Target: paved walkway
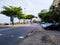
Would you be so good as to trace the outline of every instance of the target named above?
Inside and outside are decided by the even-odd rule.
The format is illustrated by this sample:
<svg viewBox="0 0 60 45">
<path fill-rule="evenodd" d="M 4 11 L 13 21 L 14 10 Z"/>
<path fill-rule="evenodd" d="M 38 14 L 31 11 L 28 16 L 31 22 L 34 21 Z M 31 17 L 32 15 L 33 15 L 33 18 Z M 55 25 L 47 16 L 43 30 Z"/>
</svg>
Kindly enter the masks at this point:
<svg viewBox="0 0 60 45">
<path fill-rule="evenodd" d="M 16 24 L 14 25 L 0 25 L 0 28 L 4 28 L 13 27 L 25 26 L 28 26 L 32 24 Z"/>
<path fill-rule="evenodd" d="M 24 39 L 19 45 L 60 45 L 60 32 L 56 31 L 46 31 L 43 29 L 42 29 L 41 25 L 40 27 L 38 23 L 37 25 L 34 29 L 33 33 Z"/>
</svg>

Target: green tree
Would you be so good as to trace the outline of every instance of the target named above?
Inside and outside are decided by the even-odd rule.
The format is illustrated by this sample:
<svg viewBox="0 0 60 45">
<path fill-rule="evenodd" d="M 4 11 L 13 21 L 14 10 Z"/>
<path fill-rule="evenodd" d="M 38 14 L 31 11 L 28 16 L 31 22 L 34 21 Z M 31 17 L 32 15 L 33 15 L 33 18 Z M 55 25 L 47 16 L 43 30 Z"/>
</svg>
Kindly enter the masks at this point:
<svg viewBox="0 0 60 45">
<path fill-rule="evenodd" d="M 30 14 L 26 16 L 26 19 L 31 19 L 35 17 L 34 15 Z"/>
<path fill-rule="evenodd" d="M 42 21 L 49 22 L 49 12 L 41 12 L 39 14 L 38 12 L 39 19 L 40 17 Z"/>
<path fill-rule="evenodd" d="M 60 23 L 60 4 L 59 2 L 58 6 L 54 6 L 54 5 L 51 6 L 49 11 L 47 12 L 40 12 L 38 15 L 42 20 L 47 22 L 58 23 L 56 22 Z"/>
<path fill-rule="evenodd" d="M 51 20 L 53 23 L 60 22 L 60 4 L 58 4 L 57 8 L 56 6 L 52 6 L 51 5 L 50 10 L 49 13 L 50 11 L 50 16 Z"/>
<path fill-rule="evenodd" d="M 16 17 L 19 19 L 19 23 L 20 23 L 20 19 L 26 19 L 26 18 L 25 14 L 21 14 L 21 13 Z M 24 22 L 25 22 L 25 21 L 24 20 Z"/>
<path fill-rule="evenodd" d="M 60 23 L 60 2 L 56 8 L 57 8 L 56 11 L 56 15 L 57 13 L 56 18 L 56 22 Z"/>
<path fill-rule="evenodd" d="M 10 21 L 11 21 L 13 25 L 14 23 L 14 17 L 18 17 L 16 16 L 20 13 L 22 13 L 22 8 L 20 7 L 16 7 L 8 6 L 10 7 L 4 6 L 3 9 L 5 10 L 1 11 L 1 14 L 3 14 L 10 17 Z"/>
<path fill-rule="evenodd" d="M 30 20 L 32 24 L 32 18 L 35 18 L 35 16 L 31 14 L 27 15 L 26 14 L 26 19 L 30 19 Z"/>
<path fill-rule="evenodd" d="M 56 11 L 57 11 L 55 6 L 51 6 L 50 9 L 49 14 L 50 12 L 50 17 L 52 22 L 55 22 L 56 15 L 57 15 Z"/>
</svg>

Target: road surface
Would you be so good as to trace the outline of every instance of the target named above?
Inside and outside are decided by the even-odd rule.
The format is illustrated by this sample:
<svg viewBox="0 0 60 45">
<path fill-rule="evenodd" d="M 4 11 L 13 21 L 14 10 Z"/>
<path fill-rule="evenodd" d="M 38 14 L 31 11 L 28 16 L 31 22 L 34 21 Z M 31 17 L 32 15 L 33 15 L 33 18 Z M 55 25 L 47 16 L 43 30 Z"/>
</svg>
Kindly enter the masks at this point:
<svg viewBox="0 0 60 45">
<path fill-rule="evenodd" d="M 34 29 L 37 24 L 33 24 L 33 25 L 23 27 L 19 27 L 7 28 L 0 28 L 0 45 L 19 45 L 19 44 L 28 33 Z"/>
</svg>

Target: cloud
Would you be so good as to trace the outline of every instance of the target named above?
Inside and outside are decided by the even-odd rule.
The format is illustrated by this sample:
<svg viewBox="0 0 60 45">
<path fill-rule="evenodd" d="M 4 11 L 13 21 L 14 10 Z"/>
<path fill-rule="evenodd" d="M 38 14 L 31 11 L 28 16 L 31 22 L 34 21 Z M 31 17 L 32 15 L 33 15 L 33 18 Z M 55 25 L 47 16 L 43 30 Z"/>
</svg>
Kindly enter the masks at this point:
<svg viewBox="0 0 60 45">
<path fill-rule="evenodd" d="M 37 15 L 37 13 L 39 13 L 42 9 L 48 9 L 52 3 L 53 0 L 0 0 L 0 12 L 3 9 L 1 8 L 3 5 L 6 5 L 6 6 L 8 5 L 9 6 L 10 5 L 10 6 L 22 6 L 25 13 L 25 14 L 34 14 L 34 15 Z M 3 19 L 3 17 L 7 18 L 5 16 L 0 16 L 0 19 Z M 8 22 L 8 20 L 7 21 Z M 8 18 L 7 19 L 8 19 Z M 3 20 L 4 21 L 4 20 Z M 1 21 L 0 21 L 1 22 Z"/>
</svg>

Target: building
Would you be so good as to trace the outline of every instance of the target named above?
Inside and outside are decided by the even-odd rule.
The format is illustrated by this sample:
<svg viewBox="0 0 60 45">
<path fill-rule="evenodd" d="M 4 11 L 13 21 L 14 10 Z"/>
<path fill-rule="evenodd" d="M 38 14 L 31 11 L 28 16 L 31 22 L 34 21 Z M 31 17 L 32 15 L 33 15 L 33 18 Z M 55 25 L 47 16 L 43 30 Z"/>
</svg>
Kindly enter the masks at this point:
<svg viewBox="0 0 60 45">
<path fill-rule="evenodd" d="M 51 5 L 58 6 L 58 3 L 60 3 L 60 0 L 53 0 L 53 4 Z"/>
</svg>

